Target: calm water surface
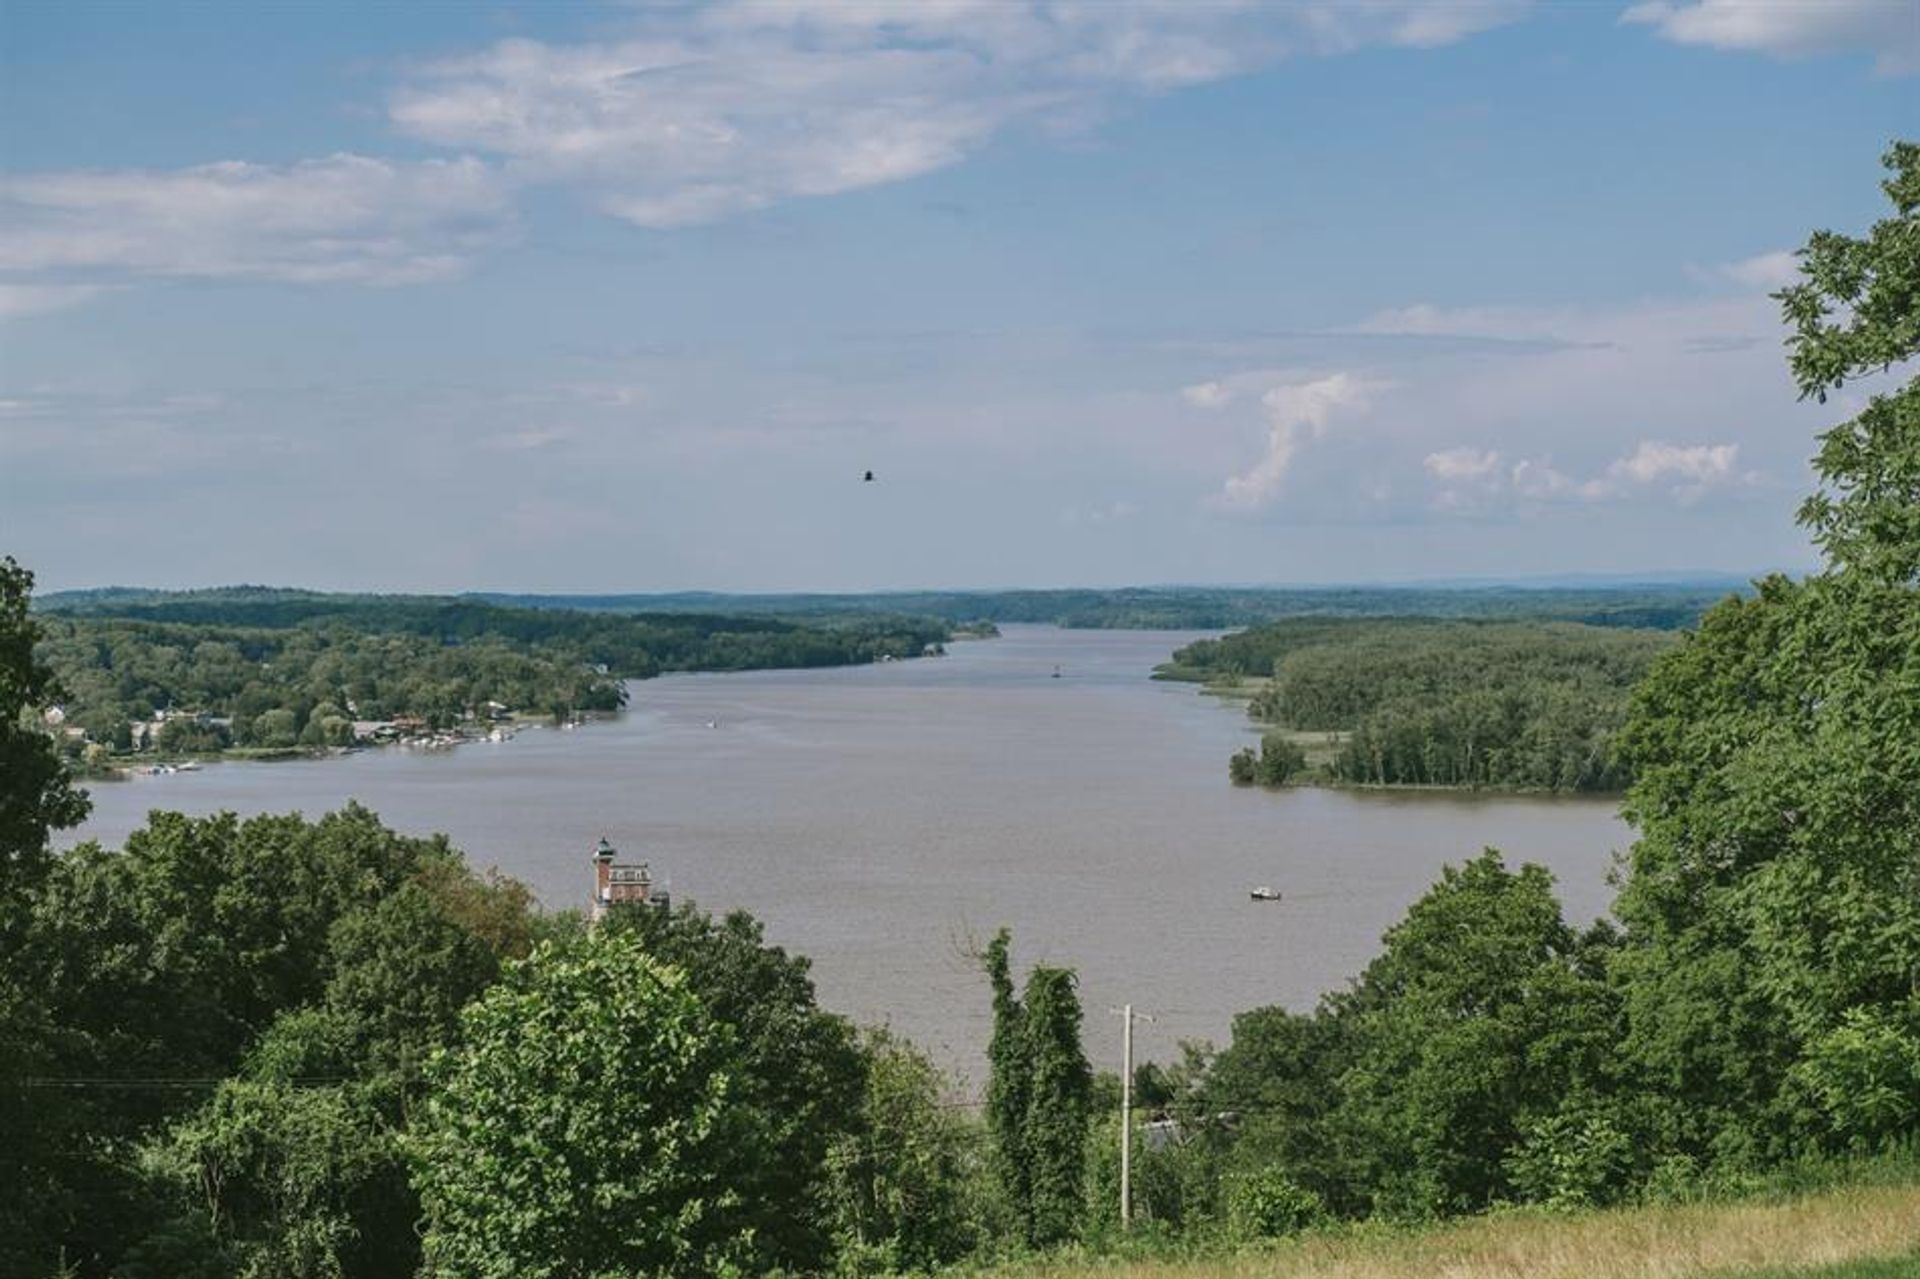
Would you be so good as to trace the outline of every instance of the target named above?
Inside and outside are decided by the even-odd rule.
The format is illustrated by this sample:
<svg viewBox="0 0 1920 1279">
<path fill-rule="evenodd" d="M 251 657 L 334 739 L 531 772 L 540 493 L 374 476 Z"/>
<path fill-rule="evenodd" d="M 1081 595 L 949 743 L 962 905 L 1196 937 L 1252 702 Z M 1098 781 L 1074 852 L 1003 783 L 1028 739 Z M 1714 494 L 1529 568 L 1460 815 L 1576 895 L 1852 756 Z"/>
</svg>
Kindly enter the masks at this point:
<svg viewBox="0 0 1920 1279">
<path fill-rule="evenodd" d="M 1275 1002 L 1303 1009 L 1365 964 L 1388 927 L 1449 863 L 1491 845 L 1554 870 L 1571 918 L 1583 921 L 1606 910 L 1609 857 L 1631 838 L 1610 801 L 1231 789 L 1225 758 L 1253 736 L 1245 718 L 1189 686 L 1149 682 L 1150 667 L 1199 633 L 1070 631 L 1010 626 L 1000 640 L 958 643 L 941 659 L 842 669 L 669 677 L 634 684 L 628 713 L 575 731 L 523 729 L 514 741 L 432 753 L 379 750 L 331 760 L 215 765 L 198 772 L 94 786 L 94 816 L 66 839 L 119 843 L 151 810 L 324 813 L 356 797 L 400 830 L 447 832 L 472 860 L 524 878 L 551 905 L 584 904 L 590 846 L 604 833 L 628 856 L 647 860 L 675 894 L 716 910 L 744 906 L 765 921 L 771 940 L 811 956 L 824 1003 L 862 1020 L 885 1021 L 977 1079 L 988 1029 L 987 994 L 967 949 L 1004 923 L 1014 929 L 1016 961 L 1070 964 L 1081 973 L 1090 1053 L 1106 1067 L 1116 1030 L 1106 1008 L 1128 1001 L 1159 1019 L 1139 1032 L 1143 1050 L 1166 1059 L 1179 1038 L 1225 1039 L 1233 1012 Z M 1248 888 L 1268 883 L 1284 891 L 1281 903 L 1251 903 Z"/>
</svg>

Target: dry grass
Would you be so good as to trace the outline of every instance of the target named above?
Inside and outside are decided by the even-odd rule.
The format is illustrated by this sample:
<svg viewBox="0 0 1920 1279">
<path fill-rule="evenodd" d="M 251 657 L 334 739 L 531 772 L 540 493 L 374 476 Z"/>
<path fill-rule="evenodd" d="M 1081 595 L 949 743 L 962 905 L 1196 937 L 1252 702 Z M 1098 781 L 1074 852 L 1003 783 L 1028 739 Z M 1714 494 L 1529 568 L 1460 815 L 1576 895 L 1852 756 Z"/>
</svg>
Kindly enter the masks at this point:
<svg viewBox="0 0 1920 1279">
<path fill-rule="evenodd" d="M 1496 1216 L 1417 1233 L 1329 1235 L 1305 1238 L 1268 1249 L 1210 1261 L 1037 1263 L 1000 1273 L 1007 1279 L 1336 1279 L 1682 1279 L 1825 1266 L 1859 1259 L 1908 1257 L 1920 1249 L 1920 1186 L 1849 1187 L 1787 1202 L 1690 1205 L 1627 1210 L 1570 1217 Z"/>
</svg>

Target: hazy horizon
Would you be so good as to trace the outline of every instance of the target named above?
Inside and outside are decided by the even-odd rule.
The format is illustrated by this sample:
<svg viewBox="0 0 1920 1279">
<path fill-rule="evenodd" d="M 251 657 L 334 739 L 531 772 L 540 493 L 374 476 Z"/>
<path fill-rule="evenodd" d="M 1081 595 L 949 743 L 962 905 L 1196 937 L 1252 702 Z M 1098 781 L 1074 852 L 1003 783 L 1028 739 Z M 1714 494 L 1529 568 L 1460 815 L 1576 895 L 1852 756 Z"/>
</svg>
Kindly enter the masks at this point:
<svg viewBox="0 0 1920 1279">
<path fill-rule="evenodd" d="M 1577 573 L 1506 577 L 1441 577 L 1402 579 L 1296 581 L 1047 583 L 1038 585 L 914 585 L 849 591 L 805 589 L 740 590 L 616 588 L 555 591 L 536 587 L 454 586 L 374 590 L 347 585 L 319 586 L 297 582 L 213 582 L 176 584 L 108 583 L 60 585 L 36 579 L 36 597 L 120 591 L 170 593 L 255 589 L 318 593 L 441 596 L 521 596 L 543 598 L 659 598 L 692 597 L 733 598 L 880 597 L 900 595 L 982 595 L 1059 592 L 1190 591 L 1240 591 L 1554 589 L 1711 586 L 1746 582 L 1794 570 L 1777 567 L 1751 570 L 1674 570 Z"/>
</svg>

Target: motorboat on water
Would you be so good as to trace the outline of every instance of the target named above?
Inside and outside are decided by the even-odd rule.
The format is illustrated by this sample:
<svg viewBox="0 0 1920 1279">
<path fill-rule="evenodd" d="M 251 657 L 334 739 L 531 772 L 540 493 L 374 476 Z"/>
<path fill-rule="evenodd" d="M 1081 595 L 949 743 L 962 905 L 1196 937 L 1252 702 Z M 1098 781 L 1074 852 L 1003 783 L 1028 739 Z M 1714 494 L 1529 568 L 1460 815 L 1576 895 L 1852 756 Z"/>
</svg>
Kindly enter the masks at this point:
<svg viewBox="0 0 1920 1279">
<path fill-rule="evenodd" d="M 1282 901 L 1282 893 L 1273 887 L 1264 885 L 1253 888 L 1250 893 L 1250 898 L 1255 901 Z"/>
</svg>

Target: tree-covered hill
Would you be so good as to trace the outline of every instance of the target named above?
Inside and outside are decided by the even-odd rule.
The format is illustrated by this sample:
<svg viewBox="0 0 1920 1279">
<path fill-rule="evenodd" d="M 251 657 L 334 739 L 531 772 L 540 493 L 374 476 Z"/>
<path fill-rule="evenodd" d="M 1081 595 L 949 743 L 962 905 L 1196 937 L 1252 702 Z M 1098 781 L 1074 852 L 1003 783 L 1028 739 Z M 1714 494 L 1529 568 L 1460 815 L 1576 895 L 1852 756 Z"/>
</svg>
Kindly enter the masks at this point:
<svg viewBox="0 0 1920 1279">
<path fill-rule="evenodd" d="M 479 597 L 518 606 L 626 613 L 701 611 L 797 617 L 881 613 L 1102 629 L 1228 629 L 1296 616 L 1357 617 L 1397 616 L 1554 619 L 1606 626 L 1676 628 L 1692 624 L 1707 608 L 1743 583 L 1727 577 L 1695 580 L 1614 585 L 1497 585 L 1250 587 L 1173 586 L 1085 589 L 742 595 L 698 592 L 648 595 L 493 595 Z"/>
<path fill-rule="evenodd" d="M 1249 702 L 1249 715 L 1265 726 L 1327 735 L 1334 746 L 1324 768 L 1332 779 L 1353 784 L 1475 786 L 1584 791 L 1621 791 L 1629 779 L 1612 743 L 1626 716 L 1629 694 L 1659 655 L 1679 642 L 1674 632 L 1600 627 L 1561 622 L 1496 622 L 1410 618 L 1307 618 L 1279 621 L 1181 648 L 1162 671 L 1163 677 L 1219 681 L 1262 680 Z M 1297 747 L 1283 736 L 1264 743 L 1261 756 L 1241 755 L 1233 774 L 1243 780 L 1282 781 L 1298 772 L 1287 765 Z"/>
<path fill-rule="evenodd" d="M 625 701 L 621 681 L 676 671 L 831 666 L 917 656 L 950 636 L 941 621 L 876 615 L 797 622 L 768 617 L 662 614 L 643 617 L 512 608 L 457 597 L 347 596 L 245 587 L 175 594 L 104 593 L 61 600 L 42 610 L 39 650 L 66 690 L 62 713 L 93 744 L 115 751 L 148 744 L 135 726 L 157 723 L 158 746 L 178 750 L 339 745 L 352 741 L 352 722 L 412 717 L 442 728 L 493 707 L 542 716 L 615 709 Z"/>
</svg>

